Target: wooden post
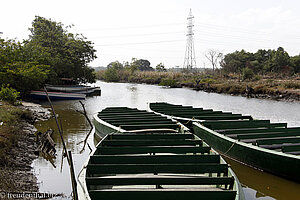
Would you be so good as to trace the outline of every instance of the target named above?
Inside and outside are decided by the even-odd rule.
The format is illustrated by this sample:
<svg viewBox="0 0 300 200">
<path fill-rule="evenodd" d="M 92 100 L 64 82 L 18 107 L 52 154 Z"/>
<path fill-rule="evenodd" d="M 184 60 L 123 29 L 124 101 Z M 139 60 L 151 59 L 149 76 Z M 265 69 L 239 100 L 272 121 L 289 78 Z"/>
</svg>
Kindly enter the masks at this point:
<svg viewBox="0 0 300 200">
<path fill-rule="evenodd" d="M 73 193 L 73 198 L 74 200 L 78 200 L 77 190 L 77 186 L 76 182 L 74 169 L 71 155 L 71 151 L 68 152 L 67 149 L 66 145 L 64 141 L 63 134 L 63 132 L 60 126 L 59 127 L 58 119 L 57 119 L 55 111 L 51 101 L 48 95 L 48 93 L 46 87 L 44 87 L 45 92 L 50 105 L 56 122 L 61 139 L 63 146 L 64 152 L 66 155 L 70 169 L 71 178 Z"/>
<path fill-rule="evenodd" d="M 48 95 L 48 93 L 46 87 L 44 87 L 45 92 L 49 103 L 53 113 L 58 129 L 61 139 L 63 146 L 64 152 L 67 158 L 67 159 L 69 163 L 69 159 L 66 146 L 65 142 L 64 142 L 62 130 L 59 125 L 58 119 L 57 119 L 55 111 L 51 101 Z"/>
<path fill-rule="evenodd" d="M 70 167 L 71 179 L 73 191 L 73 198 L 74 200 L 78 200 L 77 188 L 77 184 L 74 172 L 74 168 L 72 159 L 72 155 L 71 151 L 68 151 L 68 153 L 70 161 Z"/>
</svg>

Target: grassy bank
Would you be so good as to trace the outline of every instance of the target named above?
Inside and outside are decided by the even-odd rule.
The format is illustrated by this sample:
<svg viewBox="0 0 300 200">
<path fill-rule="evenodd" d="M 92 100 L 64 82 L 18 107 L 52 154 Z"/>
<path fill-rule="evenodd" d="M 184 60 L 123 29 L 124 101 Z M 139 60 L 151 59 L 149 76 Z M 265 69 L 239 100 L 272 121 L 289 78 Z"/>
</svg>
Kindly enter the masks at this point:
<svg viewBox="0 0 300 200">
<path fill-rule="evenodd" d="M 34 127 L 27 122 L 32 120 L 32 113 L 28 110 L 23 109 L 19 106 L 13 106 L 7 103 L 0 101 L 0 170 L 0 179 L 5 181 L 0 182 L 0 190 L 8 192 L 29 191 L 36 191 L 38 190 L 35 177 L 31 171 L 31 166 L 32 160 L 37 157 L 33 153 L 36 148 L 35 139 L 33 132 Z"/>
<path fill-rule="evenodd" d="M 27 110 L 23 110 L 18 107 L 10 105 L 10 104 L 3 102 L 1 102 L 0 111 L 0 121 L 1 125 L 0 128 L 0 166 L 9 165 L 10 165 L 9 153 L 11 149 L 15 147 L 22 131 L 22 124 L 19 122 L 22 120 L 30 120 L 32 117 L 31 113 Z"/>
<path fill-rule="evenodd" d="M 114 75 L 114 82 L 146 83 L 147 84 L 157 84 L 162 86 L 175 87 L 188 87 L 197 90 L 201 90 L 209 92 L 222 93 L 246 96 L 256 98 L 264 98 L 280 100 L 285 100 L 294 101 L 292 100 L 300 101 L 300 74 L 288 77 L 281 77 L 277 74 L 271 74 L 263 76 L 256 75 L 249 79 L 241 80 L 244 78 L 236 74 L 225 75 L 218 73 L 191 73 L 169 72 L 148 72 L 138 71 L 132 72 L 124 70 L 116 71 Z M 98 79 L 106 81 L 105 70 L 101 72 L 98 72 Z"/>
</svg>

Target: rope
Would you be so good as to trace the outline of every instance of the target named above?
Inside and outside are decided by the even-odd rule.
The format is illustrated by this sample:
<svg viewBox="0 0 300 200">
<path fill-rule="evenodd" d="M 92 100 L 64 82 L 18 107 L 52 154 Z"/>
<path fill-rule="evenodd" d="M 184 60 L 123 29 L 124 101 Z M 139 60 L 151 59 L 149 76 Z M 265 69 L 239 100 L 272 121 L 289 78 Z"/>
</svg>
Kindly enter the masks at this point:
<svg viewBox="0 0 300 200">
<path fill-rule="evenodd" d="M 185 123 L 186 124 L 188 124 L 192 121 L 196 119 L 194 118 L 193 116 L 190 120 Z"/>
<path fill-rule="evenodd" d="M 236 143 L 238 141 L 236 141 L 233 143 L 232 144 L 229 149 L 225 152 L 223 153 L 226 154 L 233 148 L 233 147 Z"/>
</svg>

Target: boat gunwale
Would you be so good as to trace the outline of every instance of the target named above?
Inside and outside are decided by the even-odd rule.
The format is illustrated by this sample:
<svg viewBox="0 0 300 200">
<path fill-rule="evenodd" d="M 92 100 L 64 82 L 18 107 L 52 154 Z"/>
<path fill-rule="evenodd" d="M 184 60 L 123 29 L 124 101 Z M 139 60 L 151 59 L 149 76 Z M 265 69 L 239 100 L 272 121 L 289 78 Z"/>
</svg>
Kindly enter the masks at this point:
<svg viewBox="0 0 300 200">
<path fill-rule="evenodd" d="M 77 176 L 78 183 L 77 186 L 77 190 L 79 199 L 83 200 L 83 198 L 87 200 L 91 200 L 88 189 L 87 190 L 86 177 L 87 167 L 90 161 L 90 155 L 94 155 L 94 154 L 97 150 L 98 145 L 100 145 L 102 141 L 104 141 L 107 137 L 109 135 L 105 135 L 96 146 L 94 150 L 91 152 L 90 153 L 87 159 L 84 163 L 83 166 L 79 172 Z M 95 134 L 96 130 L 94 127 L 94 132 Z"/>
<path fill-rule="evenodd" d="M 233 143 L 239 144 L 243 146 L 251 148 L 253 147 L 253 149 L 261 151 L 268 153 L 270 153 L 281 156 L 287 156 L 287 157 L 300 159 L 300 157 L 299 156 L 286 153 L 282 152 L 278 152 L 273 150 L 268 149 L 257 146 L 256 146 L 251 143 L 240 142 L 239 140 L 231 138 L 221 133 L 219 133 L 202 125 L 201 122 L 203 122 L 207 120 L 202 120 L 190 118 L 176 117 L 178 116 L 169 115 L 160 113 L 155 111 L 151 109 L 154 113 L 159 114 L 163 116 L 170 117 L 173 119 L 178 120 L 182 120 L 191 121 L 194 125 L 199 124 L 203 129 L 208 131 L 221 138 Z"/>
<path fill-rule="evenodd" d="M 108 127 L 115 130 L 117 134 L 119 132 L 122 133 L 128 132 L 120 127 L 118 127 L 107 122 L 98 117 L 98 113 L 96 114 L 92 117 L 94 117 L 94 120 L 98 121 L 96 122 L 98 123 Z M 107 133 L 106 135 L 108 135 Z"/>
<path fill-rule="evenodd" d="M 282 156 L 289 157 L 294 159 L 295 158 L 300 160 L 300 157 L 295 155 L 290 154 L 276 151 L 272 150 L 271 150 L 257 146 L 256 146 L 251 143 L 247 143 L 238 141 L 237 139 L 233 139 L 229 137 L 219 133 L 215 131 L 204 126 L 198 122 L 193 122 L 193 125 L 195 125 L 202 129 L 203 129 L 218 137 L 233 143 L 238 144 L 247 148 L 251 148 L 255 150 L 262 151 L 266 153 L 270 153 L 278 156 Z"/>
</svg>

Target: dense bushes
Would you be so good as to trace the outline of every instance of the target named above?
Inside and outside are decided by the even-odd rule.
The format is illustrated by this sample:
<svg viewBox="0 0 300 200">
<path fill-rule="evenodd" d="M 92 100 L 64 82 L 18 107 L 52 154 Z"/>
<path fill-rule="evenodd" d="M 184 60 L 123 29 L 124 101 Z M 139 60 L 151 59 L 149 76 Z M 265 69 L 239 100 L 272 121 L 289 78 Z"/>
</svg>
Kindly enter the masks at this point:
<svg viewBox="0 0 300 200">
<path fill-rule="evenodd" d="M 17 100 L 19 96 L 19 92 L 18 92 L 14 89 L 10 87 L 9 86 L 9 85 L 6 86 L 2 85 L 0 92 L 0 100 L 4 101 L 8 101 L 7 102 L 13 105 L 16 104 Z"/>
<path fill-rule="evenodd" d="M 254 74 L 259 74 L 257 73 L 263 74 L 271 72 L 276 73 L 287 76 L 293 75 L 291 74 L 300 72 L 300 55 L 290 57 L 288 53 L 281 47 L 276 50 L 270 50 L 272 49 L 267 50 L 261 49 L 254 53 L 246 52 L 245 50 L 237 51 L 228 54 L 224 56 L 224 58 L 221 63 L 221 66 L 225 72 L 230 73 L 240 73 L 247 68 L 252 70 Z"/>
<path fill-rule="evenodd" d="M 51 83 L 56 84 L 60 82 L 60 78 L 73 78 L 74 81 L 83 83 L 90 82 L 90 83 L 95 82 L 95 76 L 94 69 L 88 67 L 88 63 L 96 58 L 95 51 L 90 41 L 86 41 L 86 38 L 78 34 L 69 33 L 62 24 L 37 16 L 32 23 L 31 34 L 28 40 L 22 42 L 22 43 L 11 40 L 6 40 L 0 39 L 0 85 L 8 84 L 19 92 L 22 97 L 26 96 L 30 90 L 38 89 L 46 83 Z"/>
</svg>

